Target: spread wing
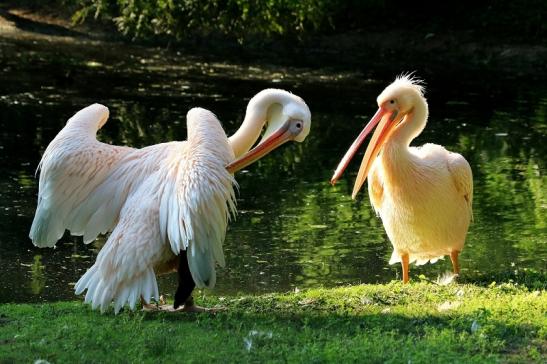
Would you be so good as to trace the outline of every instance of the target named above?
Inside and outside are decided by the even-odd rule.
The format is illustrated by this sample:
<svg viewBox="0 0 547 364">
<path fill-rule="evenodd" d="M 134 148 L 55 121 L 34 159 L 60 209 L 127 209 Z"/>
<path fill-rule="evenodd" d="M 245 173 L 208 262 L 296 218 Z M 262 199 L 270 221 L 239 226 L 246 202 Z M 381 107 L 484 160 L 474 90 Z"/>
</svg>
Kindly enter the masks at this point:
<svg viewBox="0 0 547 364">
<path fill-rule="evenodd" d="M 184 147 L 184 142 L 172 142 L 149 146 L 145 148 L 133 150 L 121 158 L 116 165 L 110 171 L 99 185 L 95 187 L 87 197 L 73 212 L 69 228 L 73 235 L 83 235 L 84 244 L 94 240 L 100 234 L 112 231 L 118 222 L 120 213 L 126 202 L 144 182 L 148 178 L 161 169 L 162 162 L 173 149 L 177 150 Z"/>
<path fill-rule="evenodd" d="M 192 139 L 190 129 L 188 142 L 177 142 L 162 144 L 142 149 L 140 157 L 128 156 L 139 161 L 140 165 L 140 176 L 132 181 L 131 187 L 117 192 L 126 194 L 124 205 L 120 210 L 118 221 L 95 263 L 77 283 L 75 289 L 77 295 L 87 289 L 86 300 L 95 308 L 100 307 L 103 312 L 113 301 L 116 312 L 127 303 L 133 309 L 141 295 L 147 303 L 153 297 L 158 298 L 154 269 L 179 254 L 181 250 L 188 250 L 188 262 L 193 279 L 198 287 L 213 287 L 216 281 L 215 264 L 225 265 L 222 245 L 230 215 L 235 212 L 234 177 L 224 168 L 234 157 L 223 130 L 216 119 L 209 128 L 218 128 L 215 134 L 208 128 L 209 138 Z M 124 159 L 99 188 L 112 188 L 125 184 L 112 182 L 133 168 Z M 210 113 L 202 116 L 215 117 Z"/>
<path fill-rule="evenodd" d="M 225 263 L 222 247 L 230 214 L 235 212 L 234 178 L 226 171 L 224 162 L 221 168 L 179 168 L 177 172 L 173 183 L 166 185 L 159 208 L 160 229 L 163 240 L 169 241 L 172 252 L 178 254 L 180 250 L 189 250 L 187 255 L 190 270 L 197 287 L 214 287 L 216 280 L 215 262 L 224 267 Z M 190 164 L 192 160 L 185 160 L 183 164 Z"/>
<path fill-rule="evenodd" d="M 65 229 L 71 230 L 73 234 L 81 236 L 84 232 L 75 219 L 75 213 L 89 196 L 92 191 L 101 183 L 122 158 L 133 151 L 133 148 L 116 146 L 99 142 L 96 138 L 96 132 L 107 121 L 109 114 L 108 108 L 99 104 L 93 104 L 76 113 L 48 146 L 39 165 L 40 173 L 39 184 L 38 205 L 29 235 L 35 245 L 42 247 L 52 247 L 64 233 Z"/>
<path fill-rule="evenodd" d="M 162 234 L 162 239 L 169 241 L 172 252 L 178 255 L 180 250 L 188 250 L 187 254 L 190 271 L 197 287 L 214 287 L 216 280 L 215 262 L 224 267 L 225 263 L 222 245 L 226 232 L 227 224 L 231 214 L 236 214 L 234 187 L 236 183 L 234 178 L 224 167 L 234 159 L 234 154 L 228 143 L 225 133 L 213 113 L 203 109 L 192 109 L 188 114 L 188 145 L 185 158 L 172 158 L 171 167 L 167 169 L 173 174 L 168 180 L 172 183 L 165 184 L 159 209 L 160 230 Z M 200 130 L 199 126 L 207 125 L 207 130 Z"/>
<path fill-rule="evenodd" d="M 450 172 L 457 190 L 465 200 L 471 221 L 472 219 L 473 184 L 472 171 L 469 164 L 462 155 L 455 153 L 449 153 L 448 160 L 448 169 Z"/>
</svg>

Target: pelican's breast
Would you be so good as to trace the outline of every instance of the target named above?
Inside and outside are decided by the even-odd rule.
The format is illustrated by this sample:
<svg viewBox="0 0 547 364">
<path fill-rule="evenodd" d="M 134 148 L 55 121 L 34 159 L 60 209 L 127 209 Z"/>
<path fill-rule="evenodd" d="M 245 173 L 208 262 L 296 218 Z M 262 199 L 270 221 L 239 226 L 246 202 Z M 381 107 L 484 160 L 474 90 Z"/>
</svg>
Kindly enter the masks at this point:
<svg viewBox="0 0 547 364">
<path fill-rule="evenodd" d="M 453 247 L 462 246 L 469 223 L 467 217 L 462 214 L 464 204 L 459 197 L 447 166 L 447 160 L 448 152 L 442 147 L 431 144 L 427 144 L 420 148 L 409 148 L 407 156 L 400 156 L 389 155 L 381 157 L 381 166 L 379 175 L 383 177 L 384 193 L 382 206 L 380 213 L 387 233 L 392 243 L 396 249 L 412 253 L 427 252 L 431 254 L 443 255 Z"/>
</svg>

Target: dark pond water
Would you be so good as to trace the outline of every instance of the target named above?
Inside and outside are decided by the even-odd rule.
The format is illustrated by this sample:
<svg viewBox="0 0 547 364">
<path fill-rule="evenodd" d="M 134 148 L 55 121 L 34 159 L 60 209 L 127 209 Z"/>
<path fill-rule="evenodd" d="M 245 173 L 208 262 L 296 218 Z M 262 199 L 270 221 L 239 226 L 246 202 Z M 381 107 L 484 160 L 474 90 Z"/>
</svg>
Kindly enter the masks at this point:
<svg viewBox="0 0 547 364">
<path fill-rule="evenodd" d="M 335 188 L 328 181 L 341 156 L 376 108 L 375 97 L 401 69 L 393 65 L 394 73 L 377 77 L 373 69 L 350 72 L 257 64 L 227 64 L 166 51 L 92 42 L 7 40 L 0 37 L 0 263 L 1 269 L 0 302 L 17 302 L 74 299 L 73 284 L 91 265 L 104 239 L 85 247 L 79 239 L 65 236 L 55 249 L 36 249 L 27 237 L 36 204 L 37 184 L 34 173 L 44 149 L 74 112 L 93 102 L 100 102 L 110 107 L 111 119 L 99 134 L 102 141 L 139 147 L 160 142 L 185 139 L 185 114 L 190 107 L 201 106 L 216 112 L 229 134 L 238 128 L 249 98 L 264 87 L 286 88 L 303 97 L 312 110 L 312 131 L 304 144 L 288 144 L 236 176 L 240 185 L 239 216 L 230 226 L 225 243 L 227 268 L 220 270 L 217 287 L 211 294 L 221 294 L 284 291 L 300 288 L 386 281 L 399 278 L 399 266 L 388 266 L 391 247 L 380 220 L 374 215 L 365 192 L 354 202 L 349 196 L 360 158 L 350 166 L 346 175 Z M 547 264 L 547 87 L 543 84 L 497 80 L 494 70 L 488 78 L 432 74 L 427 80 L 431 116 L 428 127 L 415 143 L 433 142 L 463 154 L 473 167 L 475 188 L 474 217 L 461 259 L 462 275 L 480 272 L 504 272 L 522 268 L 544 270 Z M 411 270 L 412 277 L 422 273 L 432 279 L 451 268 L 449 260 Z M 160 291 L 172 293 L 176 284 L 174 276 L 160 278 Z"/>
</svg>

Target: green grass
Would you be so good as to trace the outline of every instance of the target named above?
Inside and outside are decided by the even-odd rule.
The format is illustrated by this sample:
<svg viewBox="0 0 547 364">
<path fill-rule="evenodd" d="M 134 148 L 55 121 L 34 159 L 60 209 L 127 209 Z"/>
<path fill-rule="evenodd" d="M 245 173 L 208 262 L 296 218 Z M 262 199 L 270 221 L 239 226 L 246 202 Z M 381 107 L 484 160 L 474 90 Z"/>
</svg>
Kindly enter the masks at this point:
<svg viewBox="0 0 547 364">
<path fill-rule="evenodd" d="M 445 286 L 422 282 L 403 285 L 397 281 L 384 285 L 363 285 L 330 289 L 314 289 L 294 293 L 228 297 L 201 297 L 196 300 L 201 304 L 226 306 L 228 311 L 216 314 L 174 314 L 125 311 L 116 316 L 112 313 L 100 314 L 80 302 L 65 302 L 42 304 L 5 304 L 0 307 L 0 362 L 32 362 L 41 358 L 52 363 L 69 362 L 291 362 L 372 362 L 412 363 L 451 362 L 477 363 L 500 362 L 545 362 L 547 346 L 547 295 L 544 289 L 537 290 L 513 283 L 493 284 L 485 288 L 471 284 L 456 284 Z"/>
</svg>

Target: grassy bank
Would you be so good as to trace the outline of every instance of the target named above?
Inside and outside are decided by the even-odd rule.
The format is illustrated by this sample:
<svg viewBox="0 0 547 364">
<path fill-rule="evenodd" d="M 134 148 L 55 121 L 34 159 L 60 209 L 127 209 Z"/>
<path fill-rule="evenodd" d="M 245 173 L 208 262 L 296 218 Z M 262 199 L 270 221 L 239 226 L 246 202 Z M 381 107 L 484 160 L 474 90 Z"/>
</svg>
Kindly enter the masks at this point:
<svg viewBox="0 0 547 364">
<path fill-rule="evenodd" d="M 159 362 L 216 362 L 384 362 L 411 363 L 450 362 L 545 362 L 547 347 L 547 296 L 545 290 L 535 290 L 511 283 L 495 284 L 485 288 L 470 284 L 442 286 L 424 282 L 404 286 L 397 281 L 386 285 L 364 285 L 331 289 L 318 289 L 292 293 L 254 296 L 199 298 L 200 303 L 225 306 L 229 310 L 213 315 L 204 315 L 133 312 L 126 311 L 117 316 L 95 312 L 79 302 L 64 302 L 48 304 L 5 304 L 0 307 L 0 362 L 33 362 L 39 358 L 52 362 Z"/>
</svg>

